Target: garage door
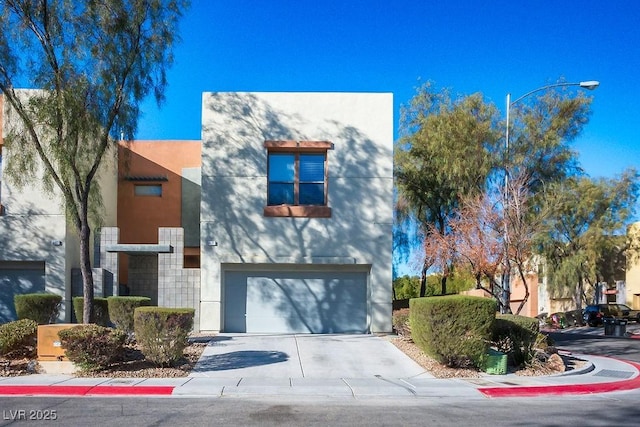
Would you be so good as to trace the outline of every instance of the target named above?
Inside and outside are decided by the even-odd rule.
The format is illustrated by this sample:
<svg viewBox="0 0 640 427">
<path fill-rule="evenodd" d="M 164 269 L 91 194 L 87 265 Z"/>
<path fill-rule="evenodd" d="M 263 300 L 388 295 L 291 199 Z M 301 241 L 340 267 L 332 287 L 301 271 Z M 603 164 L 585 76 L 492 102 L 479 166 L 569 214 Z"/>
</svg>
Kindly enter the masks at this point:
<svg viewBox="0 0 640 427">
<path fill-rule="evenodd" d="M 366 272 L 279 272 L 273 271 L 254 272 L 226 271 L 224 291 L 224 332 L 270 333 L 367 333 L 367 299 Z"/>
<path fill-rule="evenodd" d="M 45 292 L 45 266 L 44 262 L 12 262 L 0 261 L 0 323 L 16 320 L 16 316 L 14 304 L 14 295 L 19 294 Z"/>
</svg>

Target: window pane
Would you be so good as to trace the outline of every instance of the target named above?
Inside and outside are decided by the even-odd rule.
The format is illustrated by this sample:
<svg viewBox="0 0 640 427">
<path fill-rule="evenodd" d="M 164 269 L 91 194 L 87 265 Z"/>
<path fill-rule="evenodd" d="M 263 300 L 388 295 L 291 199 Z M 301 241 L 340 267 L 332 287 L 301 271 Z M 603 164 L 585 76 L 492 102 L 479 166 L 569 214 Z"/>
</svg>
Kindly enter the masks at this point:
<svg viewBox="0 0 640 427">
<path fill-rule="evenodd" d="M 295 174 L 295 154 L 271 153 L 269 155 L 269 169 L 268 174 L 269 178 L 269 182 L 294 182 Z"/>
<path fill-rule="evenodd" d="M 269 196 L 268 205 L 294 204 L 294 187 L 293 183 L 289 184 L 277 183 L 269 183 Z"/>
<path fill-rule="evenodd" d="M 324 205 L 324 184 L 322 183 L 305 184 L 301 183 L 299 189 L 299 205 Z"/>
<path fill-rule="evenodd" d="M 162 185 L 134 185 L 134 194 L 137 196 L 162 196 Z"/>
<path fill-rule="evenodd" d="M 324 182 L 324 154 L 300 154 L 300 182 Z"/>
</svg>

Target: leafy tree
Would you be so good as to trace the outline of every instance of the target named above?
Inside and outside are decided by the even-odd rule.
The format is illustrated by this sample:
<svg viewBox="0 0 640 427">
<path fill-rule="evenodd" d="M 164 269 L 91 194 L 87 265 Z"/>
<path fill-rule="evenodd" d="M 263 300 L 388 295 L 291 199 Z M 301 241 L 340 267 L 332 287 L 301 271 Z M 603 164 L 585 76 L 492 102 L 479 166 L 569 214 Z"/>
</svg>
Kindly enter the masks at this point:
<svg viewBox="0 0 640 427">
<path fill-rule="evenodd" d="M 484 102 L 480 94 L 453 99 L 446 89 L 436 93 L 429 83 L 421 87 L 408 106 L 402 108 L 400 129 L 401 135 L 395 150 L 395 174 L 398 193 L 396 208 L 397 216 L 396 239 L 401 240 L 414 219 L 427 242 L 433 229 L 444 235 L 449 232 L 449 222 L 463 195 L 480 193 L 484 188 L 487 177 L 494 166 L 494 157 L 490 154 L 495 151 L 500 136 L 497 132 L 498 114 L 496 108 Z M 426 295 L 426 283 L 427 271 L 435 261 L 425 256 L 421 264 L 421 296 Z M 442 270 L 441 293 L 446 295 L 446 281 L 450 271 L 448 266 Z"/>
<path fill-rule="evenodd" d="M 64 0 L 2 0 L 0 5 L 0 89 L 21 127 L 7 136 L 5 143 L 14 152 L 4 171 L 19 184 L 27 171 L 33 170 L 37 159 L 42 163 L 44 170 L 43 186 L 47 191 L 57 187 L 63 195 L 67 214 L 80 238 L 80 260 L 85 300 L 83 317 L 87 323 L 93 321 L 93 280 L 90 262 L 91 218 L 99 217 L 100 195 L 96 177 L 105 157 L 116 155 L 111 136 L 120 131 L 130 139 L 135 133 L 141 100 L 152 92 L 160 103 L 167 83 L 165 71 L 172 61 L 171 49 L 177 40 L 177 23 L 187 2 L 182 0 L 90 0 L 79 2 Z M 42 89 L 28 94 L 15 89 L 18 84 Z"/>
<path fill-rule="evenodd" d="M 578 156 L 570 144 L 579 134 L 588 122 L 592 98 L 588 96 L 582 91 L 577 92 L 566 86 L 559 86 L 542 91 L 540 95 L 527 97 L 513 104 L 511 108 L 510 135 L 508 150 L 502 150 L 499 170 L 506 171 L 513 177 L 527 177 L 527 183 L 534 194 L 539 193 L 544 187 L 582 173 L 578 160 Z"/>
<path fill-rule="evenodd" d="M 394 300 L 400 300 L 418 297 L 419 295 L 420 284 L 420 280 L 417 276 L 412 276 L 404 275 L 393 280 Z"/>
<path fill-rule="evenodd" d="M 402 137 L 397 144 L 395 161 L 398 193 L 396 208 L 395 241 L 398 254 L 411 245 L 409 234 L 414 220 L 419 228 L 416 239 L 423 241 L 424 255 L 421 265 L 423 285 L 421 295 L 426 291 L 424 284 L 427 270 L 436 264 L 443 273 L 443 293 L 455 256 L 452 245 L 442 245 L 437 238 L 451 233 L 451 222 L 460 212 L 461 200 L 476 196 L 485 191 L 502 187 L 502 195 L 492 199 L 493 209 L 503 218 L 494 225 L 495 242 L 501 241 L 503 246 L 501 259 L 502 282 L 492 285 L 492 289 L 501 289 L 503 308 L 509 310 L 508 302 L 510 290 L 509 278 L 513 265 L 521 278 L 531 259 L 531 239 L 540 225 L 544 187 L 581 174 L 576 155 L 569 143 L 577 136 L 588 121 L 591 98 L 560 85 L 541 92 L 540 96 L 528 96 L 513 103 L 508 151 L 499 142 L 504 134 L 504 123 L 496 119 L 495 107 L 483 103 L 479 94 L 453 101 L 446 90 L 436 94 L 426 84 L 403 111 L 401 126 Z M 509 183 L 515 179 L 525 180 L 515 185 Z M 495 265 L 496 254 L 489 264 Z M 477 256 L 484 253 L 476 247 Z M 486 233 L 489 228 L 475 230 Z"/>
<path fill-rule="evenodd" d="M 545 199 L 551 214 L 545 222 L 546 230 L 537 237 L 538 248 L 546 260 L 550 291 L 555 294 L 572 294 L 579 309 L 586 300 L 586 286 L 593 287 L 608 274 L 602 267 L 603 255 L 611 251 L 617 240 L 615 236 L 624 234 L 627 221 L 632 217 L 640 188 L 639 175 L 635 170 L 631 169 L 624 172 L 620 177 L 611 179 L 592 179 L 588 177 L 578 177 L 567 180 L 548 189 Z"/>
</svg>

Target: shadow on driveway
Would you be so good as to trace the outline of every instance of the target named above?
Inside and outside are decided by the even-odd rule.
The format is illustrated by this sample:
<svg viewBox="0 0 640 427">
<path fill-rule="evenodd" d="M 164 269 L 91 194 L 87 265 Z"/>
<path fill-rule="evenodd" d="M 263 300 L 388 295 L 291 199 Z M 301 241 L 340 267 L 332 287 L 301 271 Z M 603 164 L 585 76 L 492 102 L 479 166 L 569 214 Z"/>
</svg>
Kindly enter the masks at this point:
<svg viewBox="0 0 640 427">
<path fill-rule="evenodd" d="M 220 371 L 260 366 L 268 365 L 287 361 L 289 357 L 286 353 L 278 351 L 237 351 L 217 355 L 203 356 L 192 372 Z"/>
</svg>

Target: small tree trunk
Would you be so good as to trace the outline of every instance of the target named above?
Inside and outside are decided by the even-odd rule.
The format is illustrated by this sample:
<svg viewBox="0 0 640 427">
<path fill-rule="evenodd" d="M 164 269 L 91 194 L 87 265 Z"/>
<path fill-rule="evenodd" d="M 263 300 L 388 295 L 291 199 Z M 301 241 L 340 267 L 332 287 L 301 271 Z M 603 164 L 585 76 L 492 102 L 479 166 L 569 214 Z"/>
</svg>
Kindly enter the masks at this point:
<svg viewBox="0 0 640 427">
<path fill-rule="evenodd" d="M 505 266 L 505 270 L 502 276 L 502 281 L 501 288 L 502 286 L 501 301 L 501 314 L 511 314 L 512 312 L 510 306 L 510 266 L 508 262 Z"/>
<path fill-rule="evenodd" d="M 94 323 L 94 312 L 93 308 L 94 290 L 94 285 L 91 267 L 90 252 L 90 242 L 91 230 L 88 222 L 87 205 L 86 200 L 83 204 L 83 209 L 80 227 L 80 265 L 83 282 L 83 324 Z"/>
<path fill-rule="evenodd" d="M 420 286 L 420 292 L 419 296 L 421 297 L 425 297 L 426 295 L 426 285 L 427 277 L 426 273 L 428 269 L 426 261 L 425 262 L 422 267 Z"/>
</svg>

